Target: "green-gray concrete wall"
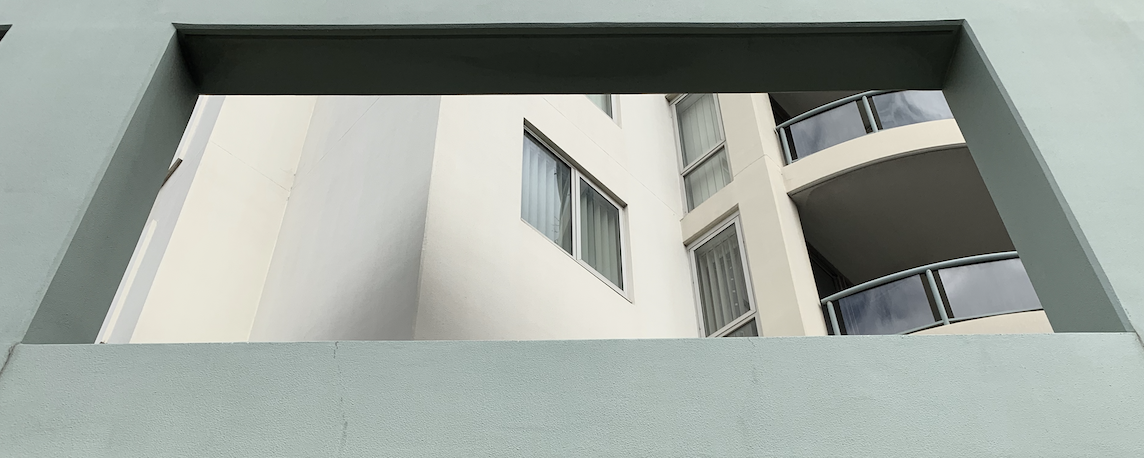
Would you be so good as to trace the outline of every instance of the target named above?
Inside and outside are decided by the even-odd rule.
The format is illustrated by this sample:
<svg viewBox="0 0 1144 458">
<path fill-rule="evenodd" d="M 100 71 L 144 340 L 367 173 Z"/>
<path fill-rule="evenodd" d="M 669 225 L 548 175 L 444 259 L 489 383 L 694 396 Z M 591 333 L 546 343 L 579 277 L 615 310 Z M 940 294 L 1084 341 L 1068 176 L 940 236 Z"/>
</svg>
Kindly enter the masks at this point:
<svg viewBox="0 0 1144 458">
<path fill-rule="evenodd" d="M 744 0 L 618 2 L 401 0 L 397 1 L 141 0 L 98 2 L 0 0 L 0 24 L 12 24 L 0 43 L 0 344 L 13 350 L 0 371 L 0 456 L 290 455 L 501 456 L 889 455 L 916 456 L 983 455 L 1137 456 L 1143 452 L 1144 350 L 1134 334 L 828 338 L 614 342 L 289 344 L 121 346 L 14 344 L 18 342 L 83 342 L 109 300 L 107 278 L 118 278 L 162 176 L 195 95 L 171 46 L 176 24 L 361 25 L 644 23 L 819 23 L 965 20 L 967 24 L 944 85 L 987 184 L 1022 256 L 1058 330 L 1140 329 L 1144 324 L 1144 215 L 1140 171 L 1144 169 L 1144 3 L 1134 0 L 870 0 Z M 773 73 L 794 71 L 790 62 L 773 62 Z M 760 71 L 760 92 L 770 80 Z"/>
<path fill-rule="evenodd" d="M 1138 421 L 1144 404 L 1144 352 L 1133 335 L 1072 334 L 1059 335 L 808 338 L 546 342 L 432 342 L 74 346 L 19 346 L 0 382 L 0 456 L 152 457 L 156 456 L 325 457 L 594 457 L 1055 456 L 1132 457 L 1144 454 L 1144 422 Z"/>
</svg>

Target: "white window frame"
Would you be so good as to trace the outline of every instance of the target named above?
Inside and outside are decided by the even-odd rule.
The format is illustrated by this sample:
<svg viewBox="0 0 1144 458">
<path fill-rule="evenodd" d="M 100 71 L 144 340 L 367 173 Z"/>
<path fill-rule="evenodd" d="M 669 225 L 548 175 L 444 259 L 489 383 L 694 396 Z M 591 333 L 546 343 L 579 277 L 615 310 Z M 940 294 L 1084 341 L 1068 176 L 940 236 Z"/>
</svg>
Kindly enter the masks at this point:
<svg viewBox="0 0 1144 458">
<path fill-rule="evenodd" d="M 729 151 L 727 147 L 727 140 L 718 93 L 700 93 L 692 94 L 688 93 L 679 95 L 670 100 L 671 114 L 675 136 L 677 163 L 680 170 L 680 188 L 682 192 L 683 206 L 689 213 L 691 208 L 688 199 L 686 183 L 686 176 L 710 159 L 722 149 L 725 151 L 729 171 L 733 170 Z M 723 138 L 720 142 L 707 151 L 689 165 L 685 163 L 682 141 L 682 133 L 679 125 L 678 104 L 690 97 L 698 95 L 711 95 L 716 109 L 716 119 Z M 731 180 L 735 178 L 732 173 Z"/>
<path fill-rule="evenodd" d="M 592 177 L 583 172 L 562 150 L 558 148 L 535 128 L 527 124 L 524 127 L 524 134 L 530 136 L 545 148 L 559 160 L 571 169 L 571 183 L 570 188 L 572 204 L 571 212 L 572 218 L 572 254 L 521 217 L 521 221 L 555 246 L 563 253 L 571 257 L 592 274 L 630 302 L 632 303 L 630 263 L 628 257 L 627 217 L 626 204 L 622 203 L 612 193 L 595 182 Z M 585 183 L 618 209 L 621 279 L 623 287 L 618 286 L 598 272 L 595 268 L 582 259 L 581 218 L 580 200 L 581 182 Z"/>
<path fill-rule="evenodd" d="M 599 111 L 603 113 L 614 121 L 618 123 L 618 97 L 614 94 L 598 94 L 608 96 L 610 113 L 605 111 L 589 99 L 589 103 Z M 585 94 L 585 98 L 587 99 L 588 94 Z"/>
<path fill-rule="evenodd" d="M 741 316 L 731 321 L 710 335 L 711 338 L 722 337 L 738 329 L 751 320 L 755 320 L 756 331 L 759 336 L 763 336 L 761 325 L 758 319 L 758 310 L 756 301 L 753 291 L 752 277 L 750 271 L 740 215 L 735 213 L 717 225 L 687 247 L 697 318 L 699 337 L 708 337 L 705 327 L 705 322 L 697 271 L 695 252 L 700 247 L 728 228 L 734 226 L 739 247 L 747 289 L 747 295 L 749 303 L 749 310 Z"/>
</svg>

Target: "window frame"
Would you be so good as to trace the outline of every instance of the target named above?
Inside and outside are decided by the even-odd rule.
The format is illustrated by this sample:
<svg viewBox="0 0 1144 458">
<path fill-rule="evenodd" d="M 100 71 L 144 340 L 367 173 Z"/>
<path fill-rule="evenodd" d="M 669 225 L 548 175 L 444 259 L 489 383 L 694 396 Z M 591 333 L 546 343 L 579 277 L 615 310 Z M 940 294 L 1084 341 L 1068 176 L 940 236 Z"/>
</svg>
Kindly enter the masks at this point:
<svg viewBox="0 0 1144 458">
<path fill-rule="evenodd" d="M 737 330 L 751 320 L 755 320 L 756 331 L 759 337 L 764 337 L 759 319 L 758 307 L 753 290 L 752 276 L 750 271 L 741 218 L 739 213 L 735 212 L 687 246 L 689 264 L 697 321 L 697 327 L 700 338 L 709 338 L 724 337 L 728 334 Z M 705 327 L 704 313 L 697 272 L 695 251 L 730 227 L 734 227 L 740 251 L 740 259 L 743 264 L 744 279 L 747 286 L 747 295 L 749 303 L 749 310 L 741 316 L 730 321 L 708 336 Z"/>
<path fill-rule="evenodd" d="M 627 205 L 623 203 L 608 190 L 594 180 L 592 176 L 586 173 L 560 149 L 537 129 L 526 122 L 523 131 L 524 135 L 533 139 L 561 162 L 570 168 L 571 172 L 570 196 L 572 205 L 571 209 L 572 249 L 571 253 L 521 217 L 520 221 L 558 248 L 560 252 L 568 256 L 631 303 L 631 281 L 628 239 Z M 620 277 L 623 287 L 615 284 L 582 259 L 581 218 L 580 198 L 581 182 L 585 183 L 618 209 L 618 220 L 620 259 Z M 523 205 L 522 201 L 518 206 Z"/>
<path fill-rule="evenodd" d="M 721 150 L 725 152 L 731 181 L 734 181 L 733 169 L 730 156 L 719 97 L 717 93 L 684 93 L 676 96 L 669 101 L 676 146 L 677 163 L 680 171 L 679 176 L 680 188 L 682 192 L 683 206 L 689 212 L 701 204 L 696 204 L 693 208 L 690 204 L 686 182 L 686 177 L 697 168 L 709 161 Z M 704 95 L 711 95 L 715 106 L 716 121 L 721 134 L 722 140 L 696 159 L 690 164 L 685 163 L 684 152 L 682 142 L 682 133 L 678 111 L 678 105 L 689 97 L 701 96 Z"/>
<path fill-rule="evenodd" d="M 618 123 L 618 112 L 617 107 L 618 98 L 616 94 L 584 94 L 584 95 L 592 105 L 609 117 L 609 118 Z M 607 96 L 608 104 L 608 110 L 606 111 L 597 105 L 588 96 L 590 95 L 600 95 Z"/>
</svg>

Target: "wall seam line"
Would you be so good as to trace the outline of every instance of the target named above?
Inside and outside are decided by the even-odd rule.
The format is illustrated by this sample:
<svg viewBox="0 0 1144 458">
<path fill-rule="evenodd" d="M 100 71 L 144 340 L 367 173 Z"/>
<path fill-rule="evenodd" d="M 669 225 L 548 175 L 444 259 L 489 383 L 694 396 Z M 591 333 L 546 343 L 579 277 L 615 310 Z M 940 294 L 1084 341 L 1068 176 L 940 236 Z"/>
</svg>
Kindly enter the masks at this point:
<svg viewBox="0 0 1144 458">
<path fill-rule="evenodd" d="M 21 343 L 17 342 L 9 346 L 6 353 L 5 358 L 2 364 L 0 364 L 0 380 L 3 380 L 3 376 L 5 371 L 11 360 L 13 355 L 16 348 Z"/>
</svg>

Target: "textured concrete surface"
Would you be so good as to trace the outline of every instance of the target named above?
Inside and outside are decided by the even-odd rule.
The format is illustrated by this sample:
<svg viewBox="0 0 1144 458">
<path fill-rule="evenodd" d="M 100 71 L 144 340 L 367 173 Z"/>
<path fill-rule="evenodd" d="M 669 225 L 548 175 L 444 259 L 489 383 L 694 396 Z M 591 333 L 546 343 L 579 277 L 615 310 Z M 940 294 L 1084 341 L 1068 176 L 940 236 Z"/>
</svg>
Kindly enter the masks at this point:
<svg viewBox="0 0 1144 458">
<path fill-rule="evenodd" d="M 346 454 L 412 456 L 725 455 L 1043 455 L 1141 456 L 1140 414 L 1144 355 L 1136 335 L 1044 335 L 707 341 L 343 344 L 334 365 L 335 344 L 115 346 L 21 346 L 0 374 L 0 445 L 11 456 L 333 455 L 344 445 Z M 799 23 L 966 20 L 977 40 L 964 38 L 944 88 L 978 164 L 1056 330 L 1106 330 L 1144 327 L 1144 214 L 1139 209 L 1144 137 L 1144 3 L 1134 0 L 881 0 L 552 1 L 361 0 L 327 1 L 128 0 L 109 2 L 0 0 L 0 23 L 13 25 L 0 42 L 0 347 L 19 341 L 81 342 L 93 339 L 160 181 L 167 163 L 195 95 L 167 57 L 175 23 L 365 25 L 577 23 Z M 676 74 L 682 83 L 756 70 L 765 63 L 775 70 L 752 73 L 765 93 L 771 72 L 790 84 L 798 61 L 748 62 L 719 68 L 692 58 Z M 611 70 L 600 65 L 550 77 L 582 93 L 610 92 L 588 69 Z M 514 70 L 535 77 L 539 69 L 523 65 Z M 988 54 L 988 64 L 975 58 L 978 48 Z"/>
<path fill-rule="evenodd" d="M 545 342 L 361 342 L 282 344 L 225 344 L 20 346 L 0 382 L 0 455 L 113 457 L 190 456 L 598 457 L 1049 456 L 1141 456 L 1144 452 L 1144 424 L 1138 420 L 1144 405 L 1144 353 L 1131 334 L 1063 334 L 1054 335 L 842 337 Z"/>
</svg>

